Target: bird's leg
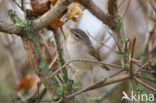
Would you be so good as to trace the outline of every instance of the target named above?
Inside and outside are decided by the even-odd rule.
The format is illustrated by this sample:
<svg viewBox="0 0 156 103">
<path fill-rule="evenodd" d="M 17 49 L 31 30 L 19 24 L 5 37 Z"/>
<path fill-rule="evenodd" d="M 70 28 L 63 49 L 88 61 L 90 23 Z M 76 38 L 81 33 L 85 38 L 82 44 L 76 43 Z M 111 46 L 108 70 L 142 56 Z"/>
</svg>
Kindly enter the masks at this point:
<svg viewBox="0 0 156 103">
<path fill-rule="evenodd" d="M 72 80 L 74 80 L 80 71 L 78 70 L 79 71 L 75 71 L 77 72 L 73 75 Z"/>
<path fill-rule="evenodd" d="M 94 79 L 93 72 L 93 67 L 91 70 L 91 85 L 95 84 L 94 83 Z"/>
</svg>

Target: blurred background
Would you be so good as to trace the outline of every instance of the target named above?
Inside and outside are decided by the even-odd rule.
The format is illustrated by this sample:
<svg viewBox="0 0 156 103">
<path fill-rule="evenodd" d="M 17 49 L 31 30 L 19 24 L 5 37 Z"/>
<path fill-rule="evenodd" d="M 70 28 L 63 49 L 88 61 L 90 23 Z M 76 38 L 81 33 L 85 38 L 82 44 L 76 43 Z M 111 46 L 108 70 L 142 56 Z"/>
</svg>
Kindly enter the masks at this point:
<svg viewBox="0 0 156 103">
<path fill-rule="evenodd" d="M 35 74 L 30 64 L 25 50 L 22 43 L 21 38 L 15 35 L 4 35 L 4 33 L 0 32 L 0 103 L 18 103 L 18 97 L 23 89 L 26 87 L 26 91 L 29 90 L 26 96 L 28 98 L 35 94 L 39 79 Z M 154 12 L 148 0 L 118 0 L 118 13 L 123 19 L 125 36 L 129 39 L 136 37 L 135 58 L 141 59 L 139 57 L 146 59 L 146 56 L 150 58 L 156 57 L 156 36 L 155 23 L 156 21 Z M 74 22 L 70 20 L 65 23 L 62 28 L 66 36 L 69 35 L 65 27 L 68 26 L 74 28 L 80 28 L 86 32 L 88 32 L 91 41 L 94 46 L 99 52 L 104 62 L 116 64 L 120 65 L 120 56 L 117 52 L 117 47 L 113 38 L 109 33 L 111 31 L 107 25 L 105 25 L 87 10 L 83 8 L 83 15 L 78 22 Z M 130 92 L 132 89 L 129 85 L 129 81 L 121 82 L 106 86 L 102 88 L 91 91 L 80 95 L 76 97 L 78 101 L 81 101 L 81 103 L 130 103 L 127 101 L 121 101 L 122 91 Z M 50 63 L 54 58 L 55 54 L 55 50 L 53 41 L 52 32 L 51 32 L 45 28 L 40 31 L 40 45 L 43 54 L 46 59 Z M 14 0 L 0 0 L 0 20 L 5 22 L 12 23 L 12 22 L 8 15 L 8 10 L 11 9 L 15 10 L 18 16 L 22 19 L 24 19 L 24 15 L 20 8 L 17 5 Z M 74 80 L 78 85 L 82 86 L 87 86 L 90 82 L 90 72 L 81 71 Z M 93 70 L 94 76 L 94 81 L 97 81 L 104 77 L 106 77 L 118 71 L 118 68 L 111 68 L 111 71 L 105 71 L 99 68 Z M 108 13 L 107 8 L 107 4 L 108 0 L 93 0 L 104 12 Z M 50 93 L 44 91 L 44 86 L 41 85 L 40 88 L 44 95 L 42 100 L 49 100 L 51 97 Z M 25 8 L 30 8 L 30 0 L 24 0 Z M 70 67 L 68 71 L 71 78 L 76 71 Z M 95 40 L 95 37 L 99 41 L 103 42 L 106 45 L 102 45 Z M 20 6 L 21 0 L 15 0 Z M 27 84 L 32 85 L 30 86 L 26 86 Z M 141 56 L 143 53 L 145 57 Z M 62 41 L 62 39 L 59 40 Z M 21 83 L 21 85 L 18 84 Z"/>
</svg>

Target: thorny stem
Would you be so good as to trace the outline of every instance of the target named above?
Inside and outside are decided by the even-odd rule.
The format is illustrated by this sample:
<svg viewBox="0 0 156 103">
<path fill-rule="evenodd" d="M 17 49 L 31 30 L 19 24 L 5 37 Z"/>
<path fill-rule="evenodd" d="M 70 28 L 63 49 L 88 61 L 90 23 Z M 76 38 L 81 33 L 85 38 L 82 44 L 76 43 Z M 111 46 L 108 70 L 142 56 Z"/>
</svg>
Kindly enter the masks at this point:
<svg viewBox="0 0 156 103">
<path fill-rule="evenodd" d="M 133 63 L 132 59 L 134 54 L 134 50 L 136 38 L 134 38 L 132 42 L 130 40 L 130 51 L 129 60 L 130 58 L 129 63 L 129 65 L 130 75 L 132 79 L 134 73 L 133 72 Z"/>
<path fill-rule="evenodd" d="M 156 61 L 156 58 L 154 58 L 148 61 L 134 72 L 139 73 L 139 71 L 141 71 L 143 69 L 147 66 L 154 61 Z"/>
<path fill-rule="evenodd" d="M 127 74 L 121 76 L 120 77 L 108 80 L 107 80 L 100 82 L 96 83 L 92 85 L 82 89 L 66 97 L 69 98 L 70 98 L 77 95 L 87 91 L 93 90 L 99 88 L 103 87 L 104 86 L 112 84 L 118 82 L 129 79 L 131 77 Z"/>
<path fill-rule="evenodd" d="M 134 80 L 135 80 L 142 85 L 147 88 L 153 91 L 154 92 L 156 92 L 156 89 L 150 86 L 139 79 L 135 77 L 134 76 Z"/>
</svg>

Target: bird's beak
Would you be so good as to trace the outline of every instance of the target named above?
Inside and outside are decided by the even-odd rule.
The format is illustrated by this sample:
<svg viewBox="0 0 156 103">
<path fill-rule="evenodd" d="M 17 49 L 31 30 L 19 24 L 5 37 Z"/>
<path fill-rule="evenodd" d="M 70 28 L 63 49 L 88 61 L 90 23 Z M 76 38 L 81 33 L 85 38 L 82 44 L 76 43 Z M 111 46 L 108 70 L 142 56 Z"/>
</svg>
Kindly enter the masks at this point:
<svg viewBox="0 0 156 103">
<path fill-rule="evenodd" d="M 71 35 L 72 33 L 72 32 L 71 28 L 67 26 L 67 28 L 66 28 L 68 32 L 70 32 Z"/>
</svg>

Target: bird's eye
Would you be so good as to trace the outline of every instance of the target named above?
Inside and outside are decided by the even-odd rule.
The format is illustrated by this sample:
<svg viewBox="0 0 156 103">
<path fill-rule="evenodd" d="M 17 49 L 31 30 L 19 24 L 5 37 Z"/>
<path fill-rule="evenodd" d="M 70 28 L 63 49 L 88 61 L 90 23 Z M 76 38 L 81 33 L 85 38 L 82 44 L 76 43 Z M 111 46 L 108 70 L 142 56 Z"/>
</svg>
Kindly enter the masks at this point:
<svg viewBox="0 0 156 103">
<path fill-rule="evenodd" d="M 77 38 L 79 38 L 81 37 L 77 34 L 75 34 L 73 35 Z"/>
</svg>

